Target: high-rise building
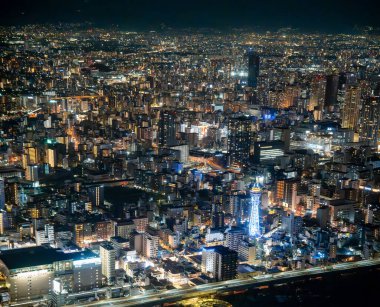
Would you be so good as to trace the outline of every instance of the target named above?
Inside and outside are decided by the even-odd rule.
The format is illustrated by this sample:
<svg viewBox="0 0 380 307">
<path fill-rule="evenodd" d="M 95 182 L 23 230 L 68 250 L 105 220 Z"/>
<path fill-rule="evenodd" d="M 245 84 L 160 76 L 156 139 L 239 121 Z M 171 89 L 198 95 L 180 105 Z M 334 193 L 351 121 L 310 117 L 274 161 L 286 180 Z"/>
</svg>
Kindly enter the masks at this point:
<svg viewBox="0 0 380 307">
<path fill-rule="evenodd" d="M 28 164 L 26 169 L 25 178 L 27 180 L 35 182 L 39 180 L 38 171 L 38 165 L 34 164 Z"/>
<path fill-rule="evenodd" d="M 293 236 L 293 235 L 297 236 L 301 231 L 302 229 L 303 221 L 302 217 L 299 216 L 295 216 L 293 212 L 289 213 L 291 214 L 285 214 L 282 218 L 282 222 L 281 227 L 284 231 Z"/>
<path fill-rule="evenodd" d="M 229 162 L 230 165 L 237 164 L 241 166 L 246 166 L 250 159 L 252 155 L 253 139 L 253 135 L 252 120 L 247 117 L 230 117 L 228 120 L 228 142 L 227 147 L 230 161 Z"/>
<path fill-rule="evenodd" d="M 325 105 L 328 107 L 336 105 L 337 101 L 338 88 L 339 80 L 339 76 L 337 75 L 328 75 L 326 78 L 326 84 L 325 101 Z"/>
<path fill-rule="evenodd" d="M 43 229 L 40 229 L 36 230 L 35 235 L 35 237 L 36 245 L 39 246 L 43 244 L 50 244 L 54 243 L 55 237 L 54 226 L 52 225 L 45 225 Z"/>
<path fill-rule="evenodd" d="M 4 210 L 5 206 L 5 189 L 4 180 L 2 179 L 0 179 L 0 210 Z"/>
<path fill-rule="evenodd" d="M 342 128 L 347 128 L 356 131 L 358 130 L 359 116 L 361 104 L 361 91 L 359 87 L 351 86 L 346 89 L 342 114 Z"/>
<path fill-rule="evenodd" d="M 104 242 L 102 243 L 101 243 L 99 251 L 100 251 L 100 255 L 102 267 L 102 274 L 106 279 L 106 283 L 111 285 L 114 281 L 116 273 L 115 272 L 115 265 L 116 251 L 110 242 Z"/>
<path fill-rule="evenodd" d="M 364 101 L 360 112 L 359 127 L 359 134 L 360 140 L 368 144 L 369 145 L 376 146 L 378 143 L 380 124 L 380 97 L 370 97 Z"/>
<path fill-rule="evenodd" d="M 251 87 L 257 87 L 257 81 L 259 76 L 260 68 L 260 58 L 258 54 L 256 53 L 251 49 L 248 52 L 248 86 Z"/>
<path fill-rule="evenodd" d="M 249 236 L 254 237 L 260 236 L 261 232 L 260 231 L 259 206 L 260 208 L 261 198 L 261 190 L 257 184 L 255 184 L 252 188 L 250 192 L 251 200 L 251 204 L 249 220 L 249 224 L 248 228 L 249 232 Z"/>
<path fill-rule="evenodd" d="M 247 261 L 250 264 L 254 264 L 254 263 L 256 259 L 256 247 L 252 244 L 246 241 L 243 241 L 243 240 L 239 243 L 238 250 L 238 254 L 239 258 L 243 261 Z"/>
<path fill-rule="evenodd" d="M 160 114 L 160 120 L 158 126 L 158 142 L 159 146 L 165 147 L 166 146 L 172 146 L 176 145 L 176 130 L 175 117 L 175 113 L 170 111 L 161 111 Z"/>
<path fill-rule="evenodd" d="M 318 223 L 321 228 L 326 228 L 329 221 L 330 221 L 329 214 L 329 207 L 325 206 L 322 206 L 317 209 L 317 216 L 316 216 Z"/>
<path fill-rule="evenodd" d="M 222 205 L 214 204 L 212 206 L 212 212 L 211 218 L 212 228 L 219 228 L 224 226 L 224 212 L 220 209 L 222 209 L 221 206 Z"/>
<path fill-rule="evenodd" d="M 202 254 L 202 272 L 207 273 L 211 273 L 213 277 L 218 281 L 230 280 L 236 278 L 237 272 L 237 267 L 238 253 L 235 251 L 223 246 L 219 246 L 207 247 L 203 249 Z"/>
<path fill-rule="evenodd" d="M 278 201 L 282 202 L 289 208 L 293 211 L 297 210 L 296 209 L 297 201 L 297 194 L 298 190 L 299 182 L 300 181 L 292 179 L 289 179 L 285 180 L 278 180 L 276 186 L 276 197 Z"/>
<path fill-rule="evenodd" d="M 12 179 L 8 179 L 5 186 L 5 202 L 13 205 L 17 205 L 19 204 L 19 200 L 18 185 L 17 180 Z"/>
<path fill-rule="evenodd" d="M 239 244 L 242 240 L 244 235 L 244 233 L 243 229 L 235 227 L 228 229 L 226 234 L 224 246 L 232 250 L 233 250 L 237 251 L 238 249 Z"/>
<path fill-rule="evenodd" d="M 323 110 L 325 98 L 326 86 L 326 80 L 321 76 L 317 76 L 312 80 L 311 85 L 310 96 L 309 111 L 314 111 L 315 108 L 320 108 L 318 109 Z"/>
<path fill-rule="evenodd" d="M 143 247 L 142 245 L 143 251 L 143 255 L 148 258 L 157 258 L 158 255 L 158 251 L 159 237 L 149 233 L 147 232 L 143 234 Z"/>
<path fill-rule="evenodd" d="M 53 168 L 57 166 L 57 153 L 55 148 L 48 148 L 47 147 L 46 152 L 45 162 L 49 164 L 49 166 Z"/>
<path fill-rule="evenodd" d="M 92 203 L 93 208 L 96 207 L 103 206 L 104 204 L 104 186 L 96 186 L 94 187 L 90 187 L 88 191 L 89 195 L 90 202 Z"/>
</svg>

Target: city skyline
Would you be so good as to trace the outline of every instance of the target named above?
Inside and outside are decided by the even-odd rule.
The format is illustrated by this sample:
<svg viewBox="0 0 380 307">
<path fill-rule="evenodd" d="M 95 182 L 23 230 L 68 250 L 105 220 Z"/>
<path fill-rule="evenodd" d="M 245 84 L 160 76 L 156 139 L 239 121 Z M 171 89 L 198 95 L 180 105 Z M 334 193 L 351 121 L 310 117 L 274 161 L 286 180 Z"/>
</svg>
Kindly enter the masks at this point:
<svg viewBox="0 0 380 307">
<path fill-rule="evenodd" d="M 272 0 L 266 2 L 241 0 L 233 1 L 225 0 L 216 2 L 211 0 L 186 2 L 170 0 L 162 1 L 145 0 L 143 8 L 139 1 L 131 0 L 127 1 L 119 0 L 107 2 L 100 0 L 82 0 L 78 1 L 70 0 L 64 2 L 40 0 L 31 2 L 24 0 L 4 1 L 0 24 L 11 25 L 43 23 L 70 22 L 90 22 L 96 26 L 107 27 L 119 26 L 121 29 L 133 31 L 140 30 L 157 30 L 171 28 L 175 29 L 188 28 L 214 28 L 222 30 L 230 30 L 234 28 L 255 28 L 262 31 L 269 30 L 273 31 L 285 27 L 291 27 L 303 32 L 352 33 L 368 26 L 378 28 L 380 23 L 376 15 L 376 10 L 370 9 L 376 7 L 376 0 L 365 0 L 358 3 L 354 0 L 342 1 L 313 0 L 308 2 L 297 0 L 282 1 Z"/>
<path fill-rule="evenodd" d="M 0 306 L 165 306 L 172 303 L 181 306 L 265 306 L 350 306 L 355 302 L 373 306 L 378 300 L 378 285 L 380 262 L 380 39 L 375 7 L 371 1 L 249 1 L 98 1 L 13 1 L 2 4 L 0 34 Z"/>
</svg>

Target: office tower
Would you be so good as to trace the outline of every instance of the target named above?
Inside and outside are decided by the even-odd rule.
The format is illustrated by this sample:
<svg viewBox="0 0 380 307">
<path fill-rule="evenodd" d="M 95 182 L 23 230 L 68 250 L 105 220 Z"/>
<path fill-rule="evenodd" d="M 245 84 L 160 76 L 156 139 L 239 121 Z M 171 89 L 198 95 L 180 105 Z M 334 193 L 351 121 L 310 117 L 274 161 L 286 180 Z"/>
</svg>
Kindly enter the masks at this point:
<svg viewBox="0 0 380 307">
<path fill-rule="evenodd" d="M 378 143 L 379 132 L 380 126 L 379 127 L 380 115 L 380 97 L 368 97 L 363 103 L 362 108 L 360 112 L 359 127 L 359 134 L 360 140 L 366 143 L 371 146 L 376 146 Z"/>
<path fill-rule="evenodd" d="M 260 63 L 260 58 L 258 54 L 256 53 L 251 49 L 248 52 L 248 86 L 251 87 L 257 87 L 257 80 L 259 75 Z"/>
<path fill-rule="evenodd" d="M 226 235 L 224 246 L 232 250 L 233 250 L 237 251 L 238 249 L 239 244 L 242 240 L 244 235 L 244 230 L 236 227 L 234 227 L 229 229 L 228 228 Z"/>
<path fill-rule="evenodd" d="M 2 179 L 0 179 L 0 210 L 4 210 L 5 206 L 5 189 L 4 180 Z"/>
<path fill-rule="evenodd" d="M 172 146 L 176 145 L 176 132 L 175 117 L 175 113 L 170 111 L 161 111 L 160 114 L 160 120 L 158 126 L 158 145 L 163 147 L 168 146 Z"/>
<path fill-rule="evenodd" d="M 260 221 L 259 214 L 261 199 L 261 190 L 258 185 L 259 184 L 255 184 L 252 188 L 250 192 L 251 200 L 251 204 L 249 220 L 249 224 L 248 228 L 250 237 L 255 237 L 260 236 L 261 232 L 260 231 Z"/>
<path fill-rule="evenodd" d="M 230 161 L 229 162 L 230 165 L 237 164 L 242 167 L 246 166 L 249 161 L 252 154 L 253 137 L 253 133 L 252 122 L 250 118 L 246 117 L 230 117 L 228 120 L 228 139 L 227 148 L 229 156 Z"/>
<path fill-rule="evenodd" d="M 38 171 L 38 165 L 33 164 L 29 164 L 26 169 L 25 178 L 26 180 L 35 182 L 39 180 Z"/>
<path fill-rule="evenodd" d="M 93 187 L 90 187 L 88 191 L 89 199 L 92 204 L 93 208 L 96 207 L 103 206 L 104 204 L 104 186 L 97 186 Z"/>
<path fill-rule="evenodd" d="M 237 267 L 238 253 L 226 247 L 222 246 L 205 247 L 202 252 L 202 272 L 207 273 L 211 273 L 212 277 L 219 281 L 229 280 L 236 278 L 237 272 Z"/>
<path fill-rule="evenodd" d="M 339 76 L 337 75 L 328 75 L 326 78 L 326 84 L 325 103 L 326 107 L 328 107 L 335 106 L 337 102 L 338 86 L 339 82 Z"/>
<path fill-rule="evenodd" d="M 359 87 L 351 86 L 346 89 L 343 109 L 341 117 L 342 121 L 342 128 L 347 128 L 356 131 L 358 130 L 359 115 L 361 104 L 361 91 Z"/>
<path fill-rule="evenodd" d="M 106 283 L 111 285 L 114 281 L 116 275 L 115 270 L 115 265 L 116 251 L 112 245 L 108 242 L 104 242 L 100 244 L 100 249 L 99 247 L 101 262 L 102 270 L 102 274 L 106 279 Z"/>
</svg>

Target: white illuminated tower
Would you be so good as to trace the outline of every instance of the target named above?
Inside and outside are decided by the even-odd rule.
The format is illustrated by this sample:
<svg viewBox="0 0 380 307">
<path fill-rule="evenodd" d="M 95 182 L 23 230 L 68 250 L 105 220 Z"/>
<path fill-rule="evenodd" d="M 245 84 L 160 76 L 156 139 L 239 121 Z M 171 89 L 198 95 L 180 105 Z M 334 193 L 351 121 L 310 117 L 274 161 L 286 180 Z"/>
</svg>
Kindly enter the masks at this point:
<svg viewBox="0 0 380 307">
<path fill-rule="evenodd" d="M 261 190 L 256 182 L 252 188 L 250 192 L 251 196 L 251 208 L 249 222 L 249 236 L 252 237 L 256 237 L 260 236 L 259 214 L 259 206 L 261 202 Z"/>
</svg>

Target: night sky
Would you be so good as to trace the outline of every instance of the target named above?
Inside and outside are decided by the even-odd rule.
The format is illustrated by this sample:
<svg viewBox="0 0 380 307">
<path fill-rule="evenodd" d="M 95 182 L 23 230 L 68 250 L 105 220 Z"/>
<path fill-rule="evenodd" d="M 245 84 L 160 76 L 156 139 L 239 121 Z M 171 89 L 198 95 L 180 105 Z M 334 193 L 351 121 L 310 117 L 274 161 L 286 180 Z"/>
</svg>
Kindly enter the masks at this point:
<svg viewBox="0 0 380 307">
<path fill-rule="evenodd" d="M 376 4 L 377 0 L 362 0 L 358 1 L 346 0 L 287 0 L 231 0 L 117 0 L 1 0 L 0 24 L 7 25 L 14 25 L 35 23 L 78 22 L 88 21 L 97 26 L 106 26 L 118 25 L 125 30 L 156 30 L 163 26 L 175 28 L 197 27 L 195 28 L 210 27 L 224 29 L 230 29 L 234 27 L 249 27 L 273 30 L 282 27 L 290 26 L 305 31 L 342 32 L 351 32 L 355 25 L 360 26 L 370 25 L 380 27 L 379 11 Z"/>
</svg>

